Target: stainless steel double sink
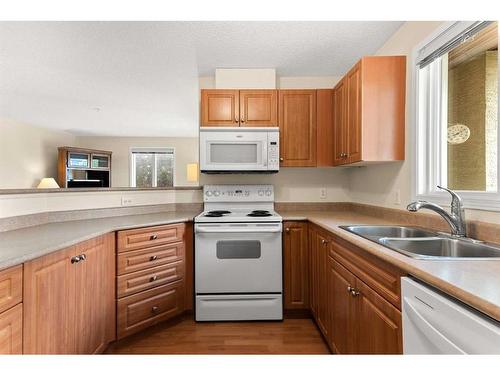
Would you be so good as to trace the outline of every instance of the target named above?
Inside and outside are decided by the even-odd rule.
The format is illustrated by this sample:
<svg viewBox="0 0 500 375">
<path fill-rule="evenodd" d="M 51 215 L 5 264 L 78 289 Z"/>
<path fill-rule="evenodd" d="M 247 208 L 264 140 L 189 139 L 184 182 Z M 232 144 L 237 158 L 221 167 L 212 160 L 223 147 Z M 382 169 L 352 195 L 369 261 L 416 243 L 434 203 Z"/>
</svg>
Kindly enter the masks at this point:
<svg viewBox="0 0 500 375">
<path fill-rule="evenodd" d="M 500 260 L 500 247 L 472 239 L 468 238 L 458 238 L 442 233 L 435 232 L 415 227 L 399 226 L 363 225 L 350 225 L 348 226 L 341 226 L 341 228 L 410 257 L 421 259 L 487 259 L 496 258 Z"/>
</svg>

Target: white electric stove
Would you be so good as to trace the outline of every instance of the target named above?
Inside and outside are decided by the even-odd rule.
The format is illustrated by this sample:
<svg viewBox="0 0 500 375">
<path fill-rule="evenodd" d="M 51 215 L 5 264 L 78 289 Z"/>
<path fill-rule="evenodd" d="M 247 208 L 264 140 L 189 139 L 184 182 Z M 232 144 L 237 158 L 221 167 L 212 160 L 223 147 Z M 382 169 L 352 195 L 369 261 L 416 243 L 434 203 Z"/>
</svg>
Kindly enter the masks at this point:
<svg viewBox="0 0 500 375">
<path fill-rule="evenodd" d="M 279 320 L 283 319 L 282 294 L 282 217 L 274 211 L 274 193 L 272 185 L 205 185 L 204 190 L 204 212 L 195 217 L 195 317 L 197 321 L 248 320 Z"/>
</svg>

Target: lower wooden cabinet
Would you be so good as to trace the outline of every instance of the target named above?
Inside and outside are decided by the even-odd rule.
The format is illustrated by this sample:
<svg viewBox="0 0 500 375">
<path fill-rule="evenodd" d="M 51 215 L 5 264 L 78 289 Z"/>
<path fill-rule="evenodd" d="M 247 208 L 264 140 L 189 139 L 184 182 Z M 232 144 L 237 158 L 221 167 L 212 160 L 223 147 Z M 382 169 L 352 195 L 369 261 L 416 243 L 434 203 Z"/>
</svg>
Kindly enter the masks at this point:
<svg viewBox="0 0 500 375">
<path fill-rule="evenodd" d="M 0 313 L 0 354 L 22 354 L 23 350 L 22 332 L 23 328 L 23 311 L 22 302 L 6 311 Z"/>
<path fill-rule="evenodd" d="M 363 250 L 352 246 L 347 246 L 345 241 L 315 225 L 309 224 L 309 277 L 310 293 L 309 306 L 314 319 L 333 352 L 341 354 L 402 354 L 402 326 L 400 306 L 400 278 L 402 274 L 399 270 L 388 264 L 367 254 L 363 254 Z M 285 234 L 285 257 L 288 253 L 287 249 L 297 245 L 298 237 L 293 245 L 287 243 Z M 289 271 L 285 266 L 285 280 L 290 278 Z M 293 223 L 285 223 L 285 227 L 297 225 Z"/>
<path fill-rule="evenodd" d="M 310 257 L 308 239 L 308 226 L 307 222 L 286 222 L 284 225 L 283 246 L 284 278 L 284 308 L 290 310 L 305 310 L 309 309 L 309 263 Z"/>
<path fill-rule="evenodd" d="M 24 354 L 90 354 L 102 351 L 109 342 L 115 340 L 115 289 L 114 285 L 115 273 L 115 241 L 114 234 L 107 234 L 33 260 L 24 264 L 24 295 L 23 299 L 24 313 Z"/>
<path fill-rule="evenodd" d="M 186 285 L 186 271 L 192 278 L 192 271 L 186 268 L 186 251 L 189 255 L 190 263 L 192 263 L 192 228 L 191 224 L 173 224 L 159 227 L 145 228 L 117 232 L 117 239 L 129 238 L 129 243 L 134 243 L 133 250 L 130 251 L 118 241 L 117 274 L 117 337 L 120 339 L 140 331 L 147 327 L 181 314 L 187 308 L 191 307 L 187 290 L 192 291 L 192 284 Z M 168 237 L 170 243 L 158 246 L 156 242 L 140 241 L 132 241 L 135 235 L 140 234 L 143 238 L 145 233 L 149 235 L 156 228 L 161 228 L 162 232 L 175 234 Z"/>
<path fill-rule="evenodd" d="M 326 288 L 327 276 L 327 264 L 330 242 L 326 234 L 318 228 L 312 227 L 309 232 L 309 240 L 311 257 L 310 268 L 310 283 L 311 305 L 311 311 L 319 328 L 326 338 L 329 333 L 328 296 Z"/>
</svg>

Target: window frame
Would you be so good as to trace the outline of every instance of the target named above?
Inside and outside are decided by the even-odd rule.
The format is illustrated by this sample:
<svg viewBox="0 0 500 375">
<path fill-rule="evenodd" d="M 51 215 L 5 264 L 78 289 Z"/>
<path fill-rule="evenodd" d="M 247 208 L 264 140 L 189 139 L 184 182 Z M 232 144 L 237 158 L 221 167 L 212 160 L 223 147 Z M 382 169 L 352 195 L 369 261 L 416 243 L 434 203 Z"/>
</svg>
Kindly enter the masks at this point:
<svg viewBox="0 0 500 375">
<path fill-rule="evenodd" d="M 411 144 L 411 153 L 413 157 L 411 169 L 411 195 L 413 200 L 427 200 L 445 206 L 450 206 L 450 195 L 435 186 L 446 181 L 440 181 L 441 177 L 446 178 L 447 161 L 446 157 L 447 149 L 442 150 L 443 139 L 446 135 L 446 130 L 441 124 L 444 117 L 448 113 L 441 113 L 442 106 L 437 105 L 438 101 L 432 101 L 428 91 L 429 87 L 421 87 L 420 82 L 423 73 L 418 64 L 422 57 L 424 49 L 433 50 L 443 45 L 461 34 L 476 22 L 461 21 L 457 22 L 446 22 L 428 37 L 414 48 L 412 54 L 412 91 L 414 95 L 410 115 L 413 123 L 411 134 L 415 142 Z M 463 200 L 464 208 L 493 211 L 500 211 L 500 127 L 497 123 L 497 167 L 498 171 L 497 192 L 457 191 Z M 437 91 L 442 102 L 445 98 L 435 87 L 433 93 Z M 442 75 L 442 66 L 439 72 L 432 72 L 437 75 Z M 421 108 L 422 101 L 426 102 L 425 108 Z M 439 86 L 436 80 L 433 84 Z M 440 126 L 436 126 L 438 120 Z"/>
<path fill-rule="evenodd" d="M 172 171 L 173 175 L 172 182 L 172 186 L 166 187 L 161 187 L 155 186 L 157 183 L 157 159 L 155 156 L 154 160 L 155 164 L 153 170 L 153 186 L 143 189 L 167 189 L 176 186 L 176 153 L 174 147 L 130 147 L 129 152 L 129 171 L 130 187 L 136 188 L 136 170 L 134 160 L 134 153 L 171 153 L 173 157 L 173 164 Z"/>
</svg>

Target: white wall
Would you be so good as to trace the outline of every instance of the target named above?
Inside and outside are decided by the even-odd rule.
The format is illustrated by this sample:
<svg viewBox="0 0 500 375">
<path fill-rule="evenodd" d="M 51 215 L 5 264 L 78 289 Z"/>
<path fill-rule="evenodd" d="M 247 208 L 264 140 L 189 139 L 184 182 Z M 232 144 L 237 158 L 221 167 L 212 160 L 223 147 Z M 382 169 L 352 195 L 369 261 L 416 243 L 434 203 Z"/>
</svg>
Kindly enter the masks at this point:
<svg viewBox="0 0 500 375">
<path fill-rule="evenodd" d="M 395 208 L 404 209 L 411 200 L 411 185 L 412 181 L 411 174 L 411 167 L 414 156 L 411 150 L 411 145 L 415 140 L 411 137 L 412 129 L 415 125 L 414 120 L 410 114 L 411 105 L 415 99 L 411 79 L 412 79 L 411 54 L 415 47 L 434 32 L 444 23 L 440 22 L 419 22 L 406 22 L 375 54 L 380 55 L 407 55 L 407 84 L 406 107 L 406 143 L 405 148 L 406 152 L 405 161 L 381 165 L 371 165 L 367 167 L 350 170 L 349 183 L 349 195 L 352 201 L 356 202 Z M 487 211 L 467 210 L 466 214 L 468 219 L 473 219 L 492 222 L 500 222 L 500 213 Z M 395 203 L 397 191 L 401 195 L 401 204 Z"/>
<path fill-rule="evenodd" d="M 80 147 L 91 148 L 112 151 L 112 187 L 126 187 L 130 186 L 130 147 L 173 147 L 175 150 L 175 186 L 198 186 L 198 183 L 188 182 L 186 174 L 186 165 L 190 163 L 198 163 L 198 138 L 181 138 L 159 137 L 152 138 L 148 137 L 77 137 L 77 145 Z"/>
<path fill-rule="evenodd" d="M 5 119 L 0 119 L 0 189 L 9 189 L 32 188 L 37 186 L 41 178 L 48 177 L 52 177 L 57 179 L 57 166 L 58 152 L 57 147 L 74 144 L 75 137 L 69 133 L 37 127 L 26 124 Z"/>
</svg>

